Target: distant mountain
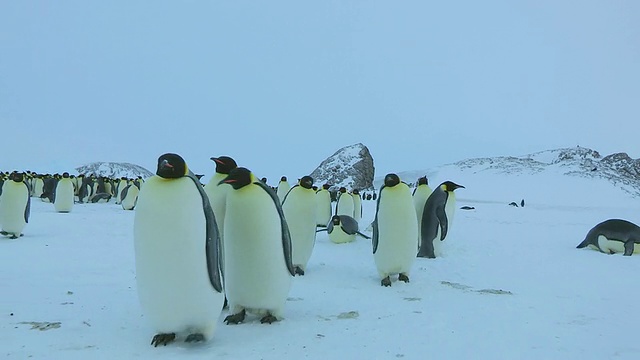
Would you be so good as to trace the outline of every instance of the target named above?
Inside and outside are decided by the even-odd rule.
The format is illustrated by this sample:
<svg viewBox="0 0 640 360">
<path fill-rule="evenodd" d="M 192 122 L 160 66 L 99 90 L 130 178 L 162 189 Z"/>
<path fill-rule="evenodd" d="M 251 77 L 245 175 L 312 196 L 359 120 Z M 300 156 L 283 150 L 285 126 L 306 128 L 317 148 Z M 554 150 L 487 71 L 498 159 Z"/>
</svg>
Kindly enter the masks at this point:
<svg viewBox="0 0 640 360">
<path fill-rule="evenodd" d="M 336 190 L 340 187 L 345 186 L 350 192 L 352 189 L 365 190 L 373 190 L 374 169 L 373 160 L 368 148 L 360 142 L 340 149 L 324 161 L 309 175 L 313 178 L 316 185 L 321 186 L 326 183 L 331 184 L 331 190 Z"/>
<path fill-rule="evenodd" d="M 104 176 L 112 178 L 121 178 L 119 177 L 136 178 L 141 175 L 145 179 L 154 175 L 150 171 L 138 165 L 127 163 L 105 162 L 95 162 L 86 164 L 76 168 L 77 173 L 88 175 L 93 174 L 97 176 Z"/>
<path fill-rule="evenodd" d="M 413 183 L 421 176 L 427 176 L 431 187 L 436 186 L 446 180 L 459 182 L 468 188 L 459 190 L 459 196 L 470 195 L 475 198 L 500 199 L 517 201 L 520 197 L 531 196 L 548 200 L 552 198 L 566 199 L 572 203 L 588 201 L 594 194 L 604 192 L 616 195 L 621 191 L 627 196 L 640 197 L 640 159 L 632 159 L 625 153 L 617 153 L 602 157 L 597 151 L 582 147 L 575 147 L 543 151 L 525 155 L 467 159 L 433 169 L 409 171 L 397 173 L 404 182 Z M 377 189 L 382 184 L 382 177 L 377 177 L 374 183 Z"/>
</svg>

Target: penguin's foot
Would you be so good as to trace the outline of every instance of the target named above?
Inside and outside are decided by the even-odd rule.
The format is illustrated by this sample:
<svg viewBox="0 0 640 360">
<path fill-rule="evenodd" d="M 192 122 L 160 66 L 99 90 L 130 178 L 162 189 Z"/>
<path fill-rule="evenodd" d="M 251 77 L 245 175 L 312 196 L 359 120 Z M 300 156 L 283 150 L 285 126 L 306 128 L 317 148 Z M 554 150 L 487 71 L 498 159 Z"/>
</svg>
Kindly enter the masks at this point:
<svg viewBox="0 0 640 360">
<path fill-rule="evenodd" d="M 226 296 L 225 297 L 223 305 L 223 309 L 229 308 L 228 307 L 228 300 Z"/>
<path fill-rule="evenodd" d="M 10 237 L 10 239 L 16 239 L 19 237 L 17 236 L 14 234 L 13 233 Z"/>
<path fill-rule="evenodd" d="M 383 279 L 382 278 L 381 285 L 381 286 L 390 287 L 391 285 L 391 281 L 389 277 L 390 276 L 388 276 Z"/>
<path fill-rule="evenodd" d="M 176 336 L 175 333 L 169 333 L 165 334 L 156 334 L 153 338 L 150 344 L 157 348 L 158 345 L 162 345 L 165 346 L 170 343 L 174 341 Z"/>
<path fill-rule="evenodd" d="M 224 320 L 227 324 L 227 325 L 234 324 L 238 324 L 243 322 L 245 318 L 247 312 L 243 309 L 241 312 L 227 316 Z"/>
<path fill-rule="evenodd" d="M 400 273 L 398 277 L 398 280 L 407 283 L 409 282 L 409 278 L 406 274 Z"/>
<path fill-rule="evenodd" d="M 1 236 L 2 235 L 6 235 L 4 236 L 9 235 L 9 233 L 5 231 L 0 231 Z"/>
<path fill-rule="evenodd" d="M 296 275 L 299 275 L 304 276 L 305 272 L 304 271 L 301 267 L 296 265 L 294 268 L 294 271 Z"/>
<path fill-rule="evenodd" d="M 426 258 L 432 258 L 430 259 L 436 258 L 434 254 L 430 254 L 418 253 L 417 257 Z"/>
<path fill-rule="evenodd" d="M 185 342 L 189 343 L 194 342 L 201 342 L 205 341 L 205 338 L 203 334 L 197 333 L 193 333 L 195 334 L 191 334 L 186 337 Z"/>
<path fill-rule="evenodd" d="M 274 322 L 278 321 L 276 317 L 271 314 L 268 314 L 261 318 L 260 322 L 263 324 L 267 323 L 270 324 Z"/>
</svg>

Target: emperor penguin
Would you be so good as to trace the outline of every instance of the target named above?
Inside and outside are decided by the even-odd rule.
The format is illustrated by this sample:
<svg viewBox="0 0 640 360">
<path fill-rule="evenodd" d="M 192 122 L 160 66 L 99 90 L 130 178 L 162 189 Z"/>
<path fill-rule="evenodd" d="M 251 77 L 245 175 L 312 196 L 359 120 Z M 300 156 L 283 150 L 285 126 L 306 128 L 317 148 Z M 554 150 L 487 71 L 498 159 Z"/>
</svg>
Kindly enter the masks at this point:
<svg viewBox="0 0 640 360">
<path fill-rule="evenodd" d="M 423 176 L 418 179 L 417 185 L 412 194 L 418 223 L 418 237 L 420 237 L 421 231 L 421 226 L 422 216 L 424 209 L 425 204 L 432 191 L 428 184 L 428 180 L 426 176 Z"/>
<path fill-rule="evenodd" d="M 14 172 L 9 175 L 9 179 L 4 181 L 2 188 L 2 194 L 0 197 L 0 219 L 1 229 L 0 234 L 8 236 L 12 239 L 15 239 L 22 235 L 22 231 L 28 222 L 30 214 L 30 192 L 27 185 L 24 181 L 24 174 L 20 172 Z"/>
<path fill-rule="evenodd" d="M 34 177 L 33 181 L 32 194 L 33 197 L 40 198 L 43 192 L 44 183 L 43 181 L 43 177 L 40 173 Z"/>
<path fill-rule="evenodd" d="M 227 199 L 224 232 L 225 264 L 224 268 L 226 293 L 231 314 L 223 320 L 228 324 L 237 324 L 243 322 L 247 311 L 262 316 L 261 323 L 270 323 L 282 319 L 285 304 L 295 272 L 292 261 L 291 241 L 288 226 L 276 193 L 247 169 L 241 167 L 232 170 L 222 183 L 230 184 L 233 190 L 227 194 Z"/>
<path fill-rule="evenodd" d="M 359 222 L 362 218 L 362 200 L 358 189 L 353 189 L 351 193 L 352 197 L 353 197 L 354 207 L 354 213 L 353 218 L 357 221 Z"/>
<path fill-rule="evenodd" d="M 316 212 L 317 208 L 316 199 L 316 195 L 312 188 L 313 184 L 313 179 L 309 176 L 303 176 L 296 185 L 292 187 L 285 197 L 282 204 L 283 213 L 289 228 L 292 247 L 292 261 L 296 275 L 301 275 L 305 274 L 307 264 L 311 256 L 315 242 L 316 226 Z"/>
<path fill-rule="evenodd" d="M 55 189 L 57 181 L 55 177 L 48 174 L 47 175 L 43 180 L 43 191 L 40 197 L 43 202 L 48 202 L 52 203 L 54 200 L 53 196 L 54 196 Z"/>
<path fill-rule="evenodd" d="M 622 253 L 626 256 L 630 256 L 634 253 L 640 252 L 640 227 L 633 223 L 626 220 L 618 219 L 609 219 L 598 224 L 591 229 L 587 234 L 585 238 L 576 248 L 590 247 L 606 254 Z"/>
<path fill-rule="evenodd" d="M 140 189 L 137 184 L 131 183 L 124 188 L 121 192 L 121 205 L 124 210 L 133 210 L 137 204 Z M 102 194 L 109 195 L 104 193 Z"/>
<path fill-rule="evenodd" d="M 454 190 L 465 187 L 449 181 L 445 181 L 433 191 L 425 203 L 421 220 L 420 245 L 417 257 L 435 258 L 441 255 L 441 251 L 442 243 L 446 238 L 451 227 L 455 210 L 456 199 Z"/>
<path fill-rule="evenodd" d="M 69 212 L 72 210 L 74 203 L 74 188 L 72 180 L 68 172 L 64 172 L 61 177 L 57 182 L 55 189 L 54 196 L 54 207 L 57 212 Z"/>
<path fill-rule="evenodd" d="M 282 176 L 277 186 L 277 188 L 276 192 L 281 204 L 284 199 L 284 198 L 290 189 L 291 187 L 288 181 L 286 176 Z"/>
<path fill-rule="evenodd" d="M 321 189 L 316 192 L 316 202 L 317 206 L 316 213 L 316 225 L 320 227 L 326 227 L 331 219 L 332 215 L 331 196 L 329 192 L 330 184 L 324 184 Z"/>
<path fill-rule="evenodd" d="M 333 215 L 326 228 L 318 231 L 327 231 L 329 236 L 330 241 L 337 244 L 351 242 L 355 240 L 356 235 L 360 235 L 366 239 L 370 239 L 370 237 L 360 232 L 358 222 L 350 216 L 344 215 Z"/>
<path fill-rule="evenodd" d="M 120 204 L 122 200 L 121 197 L 121 193 L 124 188 L 128 185 L 128 179 L 125 177 L 121 177 L 117 184 L 116 189 L 116 199 L 115 203 L 118 204 Z"/>
<path fill-rule="evenodd" d="M 412 200 L 411 191 L 408 185 L 400 180 L 396 174 L 390 173 L 385 176 L 384 185 L 380 188 L 373 225 L 373 237 L 372 241 L 374 258 L 381 281 L 381 286 L 391 286 L 390 275 L 398 274 L 398 281 L 409 282 L 409 272 L 415 259 L 418 239 L 418 227 Z"/>
<path fill-rule="evenodd" d="M 184 333 L 186 342 L 196 342 L 209 340 L 215 331 L 218 318 L 222 310 L 224 298 L 222 277 L 219 260 L 219 240 L 215 218 L 208 199 L 200 183 L 188 168 L 183 158 L 177 154 L 167 153 L 159 157 L 155 176 L 151 177 L 141 189 L 134 217 L 134 240 L 137 287 L 141 308 L 157 333 L 152 339 L 151 346 L 165 345 L 175 340 L 176 336 Z"/>
<path fill-rule="evenodd" d="M 336 202 L 336 208 L 335 215 L 347 215 L 353 218 L 354 214 L 354 203 L 353 198 L 347 191 L 345 187 L 340 187 L 338 194 L 338 198 Z"/>
<path fill-rule="evenodd" d="M 224 227 L 225 209 L 227 194 L 230 190 L 232 186 L 220 182 L 228 176 L 229 172 L 237 167 L 237 163 L 233 158 L 226 156 L 221 156 L 219 157 L 211 157 L 210 159 L 215 162 L 216 166 L 215 174 L 211 178 L 204 188 L 205 192 L 208 196 L 216 218 L 222 245 L 224 244 Z"/>
</svg>

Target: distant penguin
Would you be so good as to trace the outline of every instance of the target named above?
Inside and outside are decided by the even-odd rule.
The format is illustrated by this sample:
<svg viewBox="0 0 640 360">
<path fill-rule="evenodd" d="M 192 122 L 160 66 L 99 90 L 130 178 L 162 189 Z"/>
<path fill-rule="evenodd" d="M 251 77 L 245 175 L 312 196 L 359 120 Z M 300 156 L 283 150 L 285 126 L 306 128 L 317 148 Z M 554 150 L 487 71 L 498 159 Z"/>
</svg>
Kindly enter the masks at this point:
<svg viewBox="0 0 640 360">
<path fill-rule="evenodd" d="M 418 223 L 418 238 L 420 238 L 421 228 L 421 222 L 425 204 L 432 192 L 432 190 L 429 186 L 427 177 L 423 176 L 418 179 L 417 187 L 414 190 L 412 195 Z"/>
<path fill-rule="evenodd" d="M 520 203 L 520 206 L 523 207 L 525 206 L 525 202 L 523 198 Z"/>
<path fill-rule="evenodd" d="M 9 179 L 4 181 L 2 188 L 2 194 L 0 197 L 0 224 L 2 229 L 0 234 L 8 236 L 12 239 L 15 239 L 22 235 L 22 231 L 28 222 L 30 214 L 30 192 L 28 187 L 24 180 L 24 174 L 19 172 L 14 172 L 9 175 Z"/>
<path fill-rule="evenodd" d="M 344 215 L 333 215 L 326 228 L 318 231 L 327 231 L 330 240 L 334 243 L 344 243 L 351 242 L 355 240 L 356 235 L 359 235 L 367 239 L 371 238 L 360 232 L 358 222 L 350 216 Z"/>
<path fill-rule="evenodd" d="M 89 202 L 92 195 L 92 187 L 93 181 L 90 177 L 84 176 L 83 176 L 81 180 L 80 187 L 78 191 L 78 202 L 80 203 L 84 203 Z"/>
<path fill-rule="evenodd" d="M 134 240 L 138 294 L 142 310 L 158 333 L 152 338 L 151 345 L 165 345 L 173 341 L 179 333 L 186 335 L 185 342 L 197 342 L 210 339 L 214 333 L 224 300 L 222 281 L 219 260 L 219 239 L 212 209 L 200 183 L 188 168 L 183 158 L 176 154 L 168 154 L 159 156 L 156 175 L 150 178 L 141 189 L 134 217 Z"/>
<path fill-rule="evenodd" d="M 278 183 L 276 192 L 281 204 L 284 199 L 284 198 L 290 189 L 291 188 L 290 184 L 289 184 L 286 176 L 282 176 L 279 183 Z"/>
<path fill-rule="evenodd" d="M 633 223 L 625 220 L 617 219 L 609 219 L 598 224 L 589 231 L 584 240 L 576 247 L 579 248 L 589 247 L 607 254 L 622 253 L 626 256 L 630 256 L 634 253 L 640 252 L 640 227 Z"/>
<path fill-rule="evenodd" d="M 132 183 L 128 185 L 123 189 L 122 188 L 120 199 L 121 197 L 121 205 L 124 210 L 133 210 L 137 204 L 140 188 L 139 190 L 138 186 Z"/>
<path fill-rule="evenodd" d="M 68 172 L 64 172 L 61 178 L 57 182 L 55 189 L 54 202 L 54 207 L 57 212 L 69 212 L 72 210 L 74 203 L 74 188 L 72 180 Z"/>
<path fill-rule="evenodd" d="M 433 192 L 429 197 L 425 205 L 421 221 L 420 246 L 417 257 L 421 257 L 434 258 L 441 255 L 441 244 L 446 238 L 451 227 L 455 210 L 455 195 L 454 190 L 465 187 L 446 180 L 437 188 Z"/>
<path fill-rule="evenodd" d="M 304 275 L 305 273 L 307 264 L 310 258 L 315 244 L 316 216 L 317 205 L 316 202 L 316 195 L 312 188 L 313 184 L 313 179 L 309 176 L 303 176 L 298 183 L 292 187 L 285 197 L 282 206 L 284 216 L 288 225 L 291 239 L 292 249 L 292 261 L 296 275 Z"/>
<path fill-rule="evenodd" d="M 43 180 L 43 191 L 41 195 L 40 194 L 40 199 L 45 202 L 50 202 L 51 204 L 54 200 L 54 198 L 55 188 L 57 183 L 57 179 L 50 175 L 47 175 Z"/>
<path fill-rule="evenodd" d="M 362 218 L 362 200 L 358 189 L 353 189 L 351 193 L 352 197 L 353 197 L 354 207 L 354 213 L 353 218 L 357 221 L 359 222 Z"/>
<path fill-rule="evenodd" d="M 109 202 L 112 197 L 113 196 L 109 193 L 98 193 L 94 195 L 89 199 L 89 202 L 94 203 L 105 203 Z"/>
<path fill-rule="evenodd" d="M 396 174 L 386 174 L 384 181 L 384 185 L 380 188 L 373 225 L 373 237 L 372 241 L 374 258 L 381 281 L 381 286 L 391 286 L 391 275 L 398 274 L 398 281 L 409 282 L 409 272 L 415 259 L 418 239 L 418 227 L 410 189 L 407 184 L 403 183 Z"/>
<path fill-rule="evenodd" d="M 354 204 L 353 197 L 347 191 L 345 187 L 339 187 L 338 198 L 336 202 L 336 208 L 335 215 L 346 215 L 352 217 L 354 216 Z"/>
<path fill-rule="evenodd" d="M 330 184 L 324 184 L 321 189 L 316 192 L 316 225 L 322 227 L 326 227 L 332 216 L 331 196 L 329 192 Z"/>
<path fill-rule="evenodd" d="M 42 175 L 38 175 L 33 179 L 32 196 L 38 198 L 40 198 L 43 192 L 44 183 L 43 180 Z"/>
<path fill-rule="evenodd" d="M 264 183 L 256 178 L 248 169 L 240 167 L 233 170 L 222 182 L 231 185 L 233 190 L 228 193 L 224 228 L 225 268 L 225 286 L 231 314 L 223 320 L 228 324 L 237 324 L 243 322 L 247 311 L 261 315 L 261 323 L 271 323 L 282 318 L 287 297 L 295 271 L 292 263 L 291 240 L 287 224 L 278 198 L 275 192 Z"/>
<path fill-rule="evenodd" d="M 117 184 L 116 189 L 116 198 L 115 202 L 116 204 L 120 204 L 121 202 L 121 193 L 124 188 L 128 185 L 128 179 L 125 177 L 121 177 Z"/>
<path fill-rule="evenodd" d="M 516 202 L 512 202 L 507 205 L 514 207 L 518 207 L 518 204 Z"/>
</svg>

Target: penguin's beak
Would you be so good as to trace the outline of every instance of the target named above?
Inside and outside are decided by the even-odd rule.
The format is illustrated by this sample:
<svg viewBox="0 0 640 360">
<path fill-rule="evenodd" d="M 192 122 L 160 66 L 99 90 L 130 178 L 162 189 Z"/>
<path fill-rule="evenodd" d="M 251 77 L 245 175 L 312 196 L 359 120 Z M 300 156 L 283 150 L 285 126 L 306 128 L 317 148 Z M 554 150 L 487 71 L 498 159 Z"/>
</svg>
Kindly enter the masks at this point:
<svg viewBox="0 0 640 360">
<path fill-rule="evenodd" d="M 167 160 L 163 160 L 160 165 L 162 166 L 160 167 L 166 168 L 164 167 L 169 168 L 173 168 L 174 166 L 170 164 Z"/>
<path fill-rule="evenodd" d="M 222 180 L 217 184 L 219 185 L 224 184 L 226 184 L 224 183 L 229 184 L 237 182 L 237 180 L 232 178 L 226 178 Z"/>
<path fill-rule="evenodd" d="M 212 157 L 209 159 L 213 161 L 217 164 L 223 164 L 223 162 L 217 158 L 216 157 Z"/>
</svg>

